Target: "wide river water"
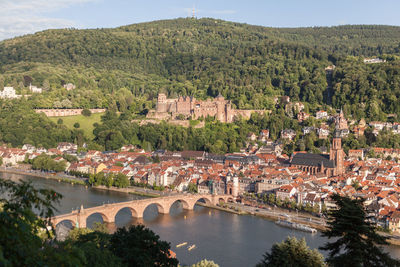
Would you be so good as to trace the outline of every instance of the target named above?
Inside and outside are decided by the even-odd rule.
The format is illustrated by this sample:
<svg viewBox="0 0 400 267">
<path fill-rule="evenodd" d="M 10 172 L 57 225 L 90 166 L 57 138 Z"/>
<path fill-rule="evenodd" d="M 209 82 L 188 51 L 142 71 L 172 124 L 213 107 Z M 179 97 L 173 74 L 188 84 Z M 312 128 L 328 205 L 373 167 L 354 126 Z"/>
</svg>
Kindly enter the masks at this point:
<svg viewBox="0 0 400 267">
<path fill-rule="evenodd" d="M 242 267 L 253 266 L 262 259 L 262 255 L 271 248 L 274 243 L 280 242 L 288 236 L 294 236 L 298 238 L 304 237 L 311 248 L 318 248 L 328 240 L 317 234 L 311 234 L 278 226 L 273 222 L 254 216 L 246 216 L 233 214 L 196 205 L 194 211 L 184 211 L 178 202 L 172 207 L 169 215 L 158 214 L 156 205 L 152 205 L 147 208 L 142 219 L 137 220 L 132 218 L 129 210 L 122 209 L 116 216 L 116 226 L 120 227 L 136 223 L 142 223 L 154 231 L 163 240 L 170 242 L 172 250 L 175 251 L 181 264 L 192 264 L 204 259 L 212 260 L 222 267 Z M 143 198 L 138 196 L 88 188 L 83 186 L 60 183 L 54 180 L 49 180 L 22 175 L 0 173 L 0 178 L 5 178 L 29 180 L 38 188 L 51 188 L 64 196 L 57 208 L 57 214 L 68 213 L 82 205 L 86 208 L 101 205 L 105 203 L 111 203 Z M 400 247 L 391 246 L 387 248 L 394 257 L 400 257 Z M 177 248 L 176 245 L 185 242 L 196 245 L 195 249 L 188 251 L 186 247 Z M 101 221 L 101 216 L 96 214 L 88 218 L 89 227 L 94 221 Z"/>
</svg>

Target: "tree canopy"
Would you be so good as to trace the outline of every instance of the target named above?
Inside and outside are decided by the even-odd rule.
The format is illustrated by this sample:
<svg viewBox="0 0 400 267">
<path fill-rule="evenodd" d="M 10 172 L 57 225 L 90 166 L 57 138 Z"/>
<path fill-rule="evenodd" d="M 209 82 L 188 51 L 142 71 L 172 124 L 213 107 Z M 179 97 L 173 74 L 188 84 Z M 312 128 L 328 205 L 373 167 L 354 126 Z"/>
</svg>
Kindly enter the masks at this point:
<svg viewBox="0 0 400 267">
<path fill-rule="evenodd" d="M 74 107 L 89 108 L 104 107 L 124 112 L 128 110 L 140 113 L 154 106 L 154 98 L 160 90 L 172 97 L 179 95 L 192 96 L 201 99 L 216 96 L 220 93 L 232 101 L 234 106 L 241 109 L 270 109 L 276 96 L 287 95 L 294 99 L 313 104 L 331 104 L 332 100 L 326 89 L 328 85 L 324 68 L 334 63 L 339 67 L 333 76 L 332 85 L 335 90 L 333 105 L 355 105 L 350 108 L 355 112 L 357 105 L 372 105 L 371 110 L 377 104 L 378 110 L 384 113 L 396 112 L 400 116 L 396 100 L 399 96 L 397 79 L 400 32 L 400 28 L 391 26 L 361 25 L 330 27 L 296 28 L 275 28 L 261 27 L 207 18 L 199 19 L 186 18 L 137 24 L 110 29 L 79 30 L 75 29 L 49 30 L 0 42 L 0 84 L 14 86 L 19 93 L 28 92 L 27 86 L 31 83 L 44 86 L 45 93 L 33 95 L 30 99 L 35 107 L 50 107 L 65 108 Z M 361 58 L 378 56 L 387 60 L 386 64 L 365 65 Z M 68 91 L 62 86 L 68 83 L 76 84 L 76 89 Z M 374 100 L 367 98 L 376 88 L 379 92 Z"/>
<path fill-rule="evenodd" d="M 277 266 L 284 267 L 322 267 L 326 266 L 323 255 L 317 251 L 319 250 L 311 250 L 307 245 L 304 238 L 298 241 L 295 237 L 289 237 L 282 242 L 273 245 L 270 252 L 266 252 L 263 257 L 263 260 L 256 267 L 273 267 Z"/>
<path fill-rule="evenodd" d="M 328 222 L 328 229 L 323 232 L 323 236 L 334 239 L 334 241 L 326 243 L 321 249 L 330 252 L 326 260 L 330 265 L 335 267 L 344 266 L 355 266 L 359 267 L 374 266 L 400 266 L 400 262 L 391 258 L 388 253 L 383 251 L 382 245 L 388 245 L 386 238 L 377 233 L 376 226 L 370 222 L 363 205 L 364 199 L 352 199 L 348 197 L 341 196 L 336 194 L 331 197 L 336 203 L 337 209 L 330 211 L 330 219 Z"/>
<path fill-rule="evenodd" d="M 5 86 L 14 86 L 18 94 L 30 94 L 27 87 L 30 83 L 44 86 L 44 93 L 12 101 L 0 101 L 0 141 L 16 146 L 27 143 L 48 148 L 60 142 L 88 143 L 90 148 L 102 148 L 106 150 L 115 150 L 126 144 L 136 144 L 147 150 L 159 148 L 174 150 L 203 150 L 215 153 L 235 152 L 242 148 L 248 133 L 268 128 L 273 139 L 278 137 L 281 130 L 289 127 L 299 133 L 302 125 L 315 126 L 315 121 L 309 120 L 301 125 L 278 104 L 280 95 L 290 96 L 292 102 L 301 101 L 305 104 L 305 111 L 311 113 L 320 109 L 331 110 L 342 108 L 349 119 L 359 120 L 364 117 L 368 123 L 373 120 L 400 121 L 399 45 L 400 41 L 400 27 L 368 25 L 302 28 L 275 28 L 261 27 L 206 18 L 202 19 L 187 18 L 130 25 L 111 29 L 78 30 L 74 29 L 49 30 L 0 42 L 0 90 Z M 205 118 L 206 125 L 203 129 L 178 127 L 164 124 L 140 126 L 132 121 L 141 119 L 155 106 L 156 96 L 160 91 L 173 98 L 179 95 L 195 97 L 202 100 L 222 94 L 237 109 L 266 109 L 271 111 L 270 115 L 253 120 L 248 123 L 239 122 L 229 126 L 214 122 L 212 118 Z M 49 121 L 43 115 L 35 114 L 31 109 L 40 108 L 83 108 L 83 113 L 89 115 L 88 109 L 101 107 L 109 110 L 101 124 L 95 124 L 95 140 L 85 140 L 78 124 L 68 130 L 60 120 L 58 125 Z M 398 146 L 400 138 L 388 133 L 376 138 L 367 128 L 365 138 L 349 138 L 345 148 L 359 148 L 373 145 Z M 328 141 L 319 140 L 315 135 L 310 134 L 302 140 L 296 137 L 295 144 L 286 147 L 285 152 L 289 153 L 295 150 L 317 151 L 317 147 L 327 147 Z M 387 61 L 377 64 L 364 64 L 364 57 L 379 57 Z M 68 91 L 63 85 L 72 83 L 77 87 Z M 333 64 L 337 67 L 330 72 L 326 72 L 325 68 Z M 192 121 L 192 126 L 199 121 Z"/>
</svg>

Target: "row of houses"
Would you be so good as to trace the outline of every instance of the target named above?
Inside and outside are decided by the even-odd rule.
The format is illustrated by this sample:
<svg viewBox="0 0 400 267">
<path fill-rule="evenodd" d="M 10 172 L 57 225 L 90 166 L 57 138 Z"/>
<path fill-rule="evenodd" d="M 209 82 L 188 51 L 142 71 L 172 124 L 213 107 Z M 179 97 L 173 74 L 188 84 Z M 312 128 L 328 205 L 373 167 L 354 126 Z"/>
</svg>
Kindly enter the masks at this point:
<svg viewBox="0 0 400 267">
<path fill-rule="evenodd" d="M 373 128 L 373 133 L 374 135 L 378 135 L 382 130 L 387 130 L 392 132 L 396 134 L 400 134 L 400 123 L 394 122 L 396 123 L 384 122 L 377 121 L 373 121 L 368 124 Z"/>
</svg>

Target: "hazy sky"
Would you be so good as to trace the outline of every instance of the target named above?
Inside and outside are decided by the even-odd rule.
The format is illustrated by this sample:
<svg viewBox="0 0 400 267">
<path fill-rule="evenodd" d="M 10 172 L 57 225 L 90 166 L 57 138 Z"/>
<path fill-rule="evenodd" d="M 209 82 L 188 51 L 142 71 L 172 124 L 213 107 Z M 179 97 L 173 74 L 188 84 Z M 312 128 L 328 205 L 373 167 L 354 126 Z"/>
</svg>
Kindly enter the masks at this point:
<svg viewBox="0 0 400 267">
<path fill-rule="evenodd" d="M 375 24 L 400 25 L 400 0 L 334 0 L 330 1 L 322 0 L 144 0 L 140 1 L 134 0 L 0 0 L 0 40 L 38 31 L 50 28 L 64 28 L 68 27 L 87 28 L 112 27 L 161 19 L 168 19 L 191 16 L 191 11 L 194 5 L 197 17 L 210 17 L 239 22 L 258 25 L 278 27 L 327 26 L 343 24 Z"/>
</svg>

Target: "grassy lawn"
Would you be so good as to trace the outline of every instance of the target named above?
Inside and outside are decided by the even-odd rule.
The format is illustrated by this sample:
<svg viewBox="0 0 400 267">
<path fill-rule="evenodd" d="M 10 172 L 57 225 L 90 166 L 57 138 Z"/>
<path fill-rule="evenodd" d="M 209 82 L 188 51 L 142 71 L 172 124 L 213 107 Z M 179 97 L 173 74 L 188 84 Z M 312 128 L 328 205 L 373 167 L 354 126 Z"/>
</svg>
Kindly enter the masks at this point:
<svg viewBox="0 0 400 267">
<path fill-rule="evenodd" d="M 59 117 L 50 117 L 50 119 L 56 123 L 60 117 L 63 121 L 63 125 L 64 125 L 71 129 L 74 129 L 73 125 L 77 122 L 80 124 L 80 128 L 78 129 L 82 129 L 87 137 L 91 139 L 95 138 L 94 137 L 93 132 L 94 127 L 93 126 L 94 123 L 100 123 L 101 117 L 104 113 L 98 113 L 94 114 L 90 114 L 92 115 L 90 117 L 86 117 L 82 115 L 71 116 Z"/>
</svg>

